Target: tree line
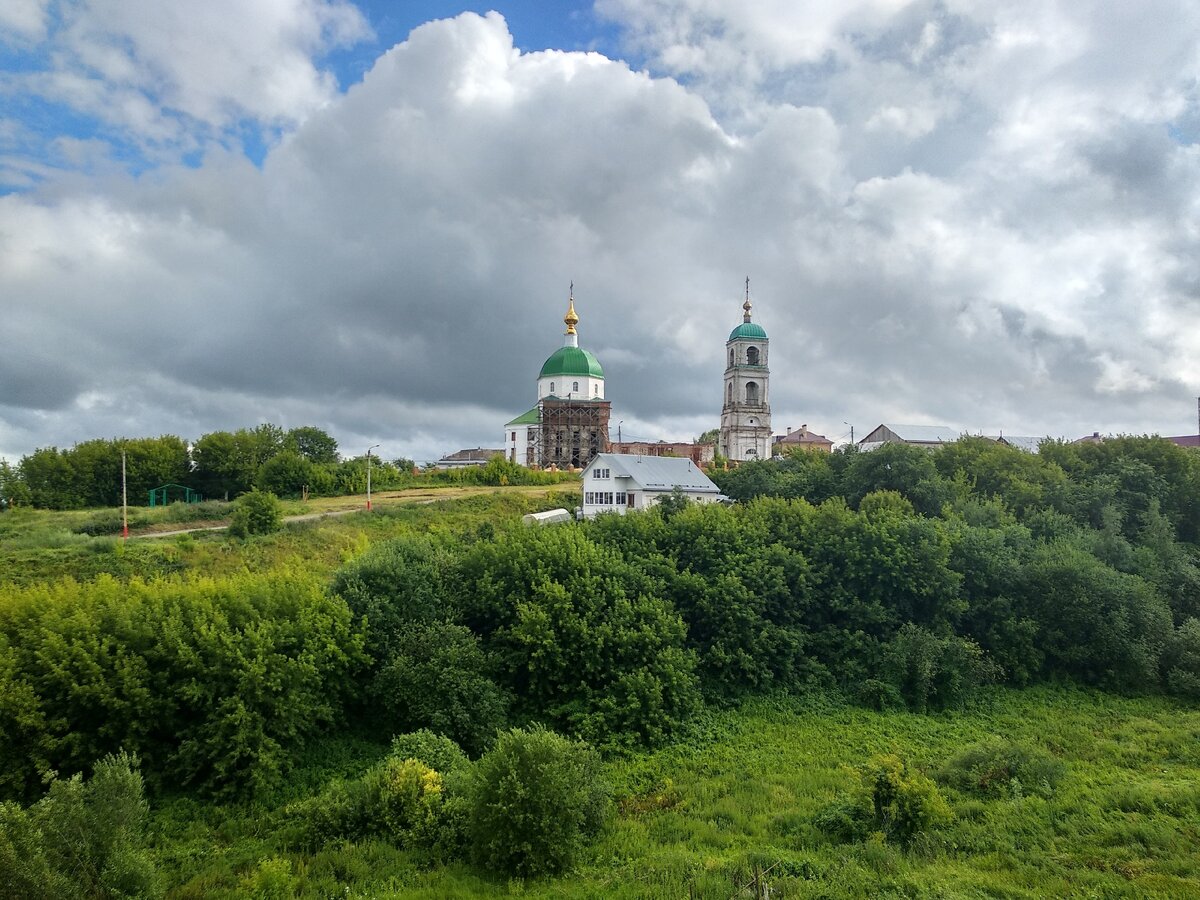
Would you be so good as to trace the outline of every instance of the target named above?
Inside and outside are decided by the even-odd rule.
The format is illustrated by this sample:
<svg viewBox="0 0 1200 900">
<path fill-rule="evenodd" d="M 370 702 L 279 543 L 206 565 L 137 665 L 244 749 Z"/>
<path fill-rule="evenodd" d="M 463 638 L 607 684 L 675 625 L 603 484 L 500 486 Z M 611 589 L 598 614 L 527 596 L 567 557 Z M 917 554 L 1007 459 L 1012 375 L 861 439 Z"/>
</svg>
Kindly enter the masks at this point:
<svg viewBox="0 0 1200 900">
<path fill-rule="evenodd" d="M 208 433 L 191 444 L 174 434 L 151 438 L 92 439 L 68 449 L 42 448 L 20 459 L 16 466 L 0 459 L 0 498 L 8 504 L 59 510 L 121 505 L 121 463 L 125 454 L 127 494 L 131 505 L 146 505 L 150 490 L 170 483 L 185 486 L 207 499 L 231 499 L 257 488 L 284 497 L 362 494 L 367 486 L 367 457 L 341 458 L 336 439 L 318 427 L 304 426 L 285 430 L 270 423 L 254 427 Z M 535 473 L 499 458 L 478 469 L 423 473 L 423 477 L 435 483 L 502 484 L 552 483 L 561 479 L 549 473 Z M 400 489 L 415 482 L 414 463 L 409 459 L 384 460 L 371 458 L 371 486 L 380 490 Z"/>
</svg>

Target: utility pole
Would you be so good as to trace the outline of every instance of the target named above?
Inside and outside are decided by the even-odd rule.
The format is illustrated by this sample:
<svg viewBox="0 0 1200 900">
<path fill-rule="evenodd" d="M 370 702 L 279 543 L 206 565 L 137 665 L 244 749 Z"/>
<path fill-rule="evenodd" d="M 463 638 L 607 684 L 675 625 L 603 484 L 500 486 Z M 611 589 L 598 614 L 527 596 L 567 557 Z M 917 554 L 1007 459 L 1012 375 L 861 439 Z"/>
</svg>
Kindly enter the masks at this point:
<svg viewBox="0 0 1200 900">
<path fill-rule="evenodd" d="M 122 448 L 122 540 L 124 541 L 128 539 L 129 534 L 127 512 L 127 489 L 126 466 L 126 451 Z"/>
<path fill-rule="evenodd" d="M 368 448 L 367 455 L 367 480 L 366 507 L 369 512 L 372 508 L 371 499 L 371 454 L 372 450 L 377 448 L 381 445 L 377 444 Z"/>
</svg>

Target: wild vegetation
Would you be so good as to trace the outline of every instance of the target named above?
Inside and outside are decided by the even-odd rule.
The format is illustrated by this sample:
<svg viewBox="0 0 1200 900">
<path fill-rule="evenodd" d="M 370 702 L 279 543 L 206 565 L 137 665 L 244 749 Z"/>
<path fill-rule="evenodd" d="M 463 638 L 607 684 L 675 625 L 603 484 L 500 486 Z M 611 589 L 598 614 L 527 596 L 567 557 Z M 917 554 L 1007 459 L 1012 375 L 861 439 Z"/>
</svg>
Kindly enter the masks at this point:
<svg viewBox="0 0 1200 900">
<path fill-rule="evenodd" d="M 367 488 L 368 456 L 341 459 L 336 440 L 318 427 L 304 426 L 286 430 L 267 422 L 253 428 L 208 433 L 191 444 L 173 434 L 154 438 L 93 439 L 68 448 L 41 448 L 13 464 L 0 459 L 0 509 L 6 506 L 64 510 L 122 505 L 122 457 L 124 453 L 127 495 L 130 506 L 145 506 L 150 491 L 168 484 L 189 488 L 203 498 L 228 501 L 256 489 L 282 497 L 337 496 L 363 493 Z M 465 485 L 553 484 L 570 477 L 550 472 L 535 472 L 497 457 L 481 468 L 418 471 L 411 459 L 387 461 L 372 457 L 369 462 L 373 489 L 380 491 L 404 489 L 416 485 Z M 173 501 L 183 493 L 177 490 L 166 497 Z"/>
<path fill-rule="evenodd" d="M 45 842 L 43 772 L 83 790 L 117 759 L 145 780 L 150 816 L 125 830 L 116 859 L 141 859 L 127 890 L 100 880 L 89 896 L 165 890 L 176 896 L 326 896 L 344 889 L 370 896 L 484 896 L 506 891 L 575 896 L 727 896 L 769 885 L 774 895 L 1200 895 L 1192 851 L 1200 805 L 1200 747 L 1196 456 L 1160 441 L 1133 438 L 1095 449 L 1048 445 L 1042 458 L 970 438 L 932 454 L 903 447 L 748 465 L 717 476 L 738 506 L 670 504 L 646 513 L 550 528 L 522 528 L 518 513 L 563 500 L 512 493 L 366 514 L 244 537 L 192 535 L 151 552 L 129 547 L 27 549 L 121 562 L 56 579 L 24 571 L 0 586 L 0 861 L 39 845 L 50 875 L 71 864 Z M 104 872 L 110 858 L 96 849 L 91 869 Z"/>
</svg>

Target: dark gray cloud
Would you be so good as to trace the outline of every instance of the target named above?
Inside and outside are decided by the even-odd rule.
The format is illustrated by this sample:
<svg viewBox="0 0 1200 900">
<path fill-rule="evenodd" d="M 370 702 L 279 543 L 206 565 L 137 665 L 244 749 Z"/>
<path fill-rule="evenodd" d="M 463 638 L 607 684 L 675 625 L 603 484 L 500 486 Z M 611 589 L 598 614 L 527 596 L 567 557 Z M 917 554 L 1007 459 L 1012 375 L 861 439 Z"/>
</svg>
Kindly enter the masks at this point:
<svg viewBox="0 0 1200 900">
<path fill-rule="evenodd" d="M 140 176 L 80 174 L 0 199 L 0 291 L 11 352 L 0 366 L 0 455 L 102 435 L 203 432 L 267 421 L 328 427 L 352 454 L 382 440 L 387 454 L 425 458 L 464 446 L 496 444 L 502 423 L 534 403 L 537 368 L 560 342 L 568 283 L 574 280 L 582 340 L 604 363 L 615 416 L 628 438 L 689 438 L 718 420 L 725 336 L 740 319 L 743 276 L 750 274 L 756 315 L 772 335 L 772 398 L 778 429 L 803 422 L 834 437 L 886 421 L 916 421 L 1025 434 L 1188 430 L 1200 374 L 1196 234 L 1200 232 L 1200 150 L 1184 138 L 1195 116 L 1197 16 L 1180 6 L 1155 7 L 1149 21 L 1112 21 L 1097 9 L 1005 3 L 986 13 L 936 4 L 849 4 L 838 12 L 756 5 L 736 24 L 684 0 L 633 5 L 615 0 L 604 5 L 663 78 L 592 53 L 517 53 L 502 18 L 469 15 L 425 26 L 380 58 L 361 83 L 306 110 L 257 169 L 234 151 L 212 150 L 197 167 L 166 165 Z"/>
</svg>

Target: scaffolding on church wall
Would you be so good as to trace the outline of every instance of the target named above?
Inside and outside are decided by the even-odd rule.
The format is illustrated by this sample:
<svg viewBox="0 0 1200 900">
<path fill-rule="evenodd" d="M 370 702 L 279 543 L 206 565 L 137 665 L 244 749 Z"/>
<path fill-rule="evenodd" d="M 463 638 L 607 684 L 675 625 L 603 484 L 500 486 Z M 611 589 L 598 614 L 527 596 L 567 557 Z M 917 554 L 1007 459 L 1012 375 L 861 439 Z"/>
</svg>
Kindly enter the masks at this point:
<svg viewBox="0 0 1200 900">
<path fill-rule="evenodd" d="M 535 436 L 532 441 L 534 458 L 540 467 L 583 468 L 596 454 L 607 451 L 609 445 L 608 426 L 612 403 L 602 400 L 578 400 L 554 398 L 545 398 L 538 403 L 540 425 L 531 431 Z"/>
</svg>

